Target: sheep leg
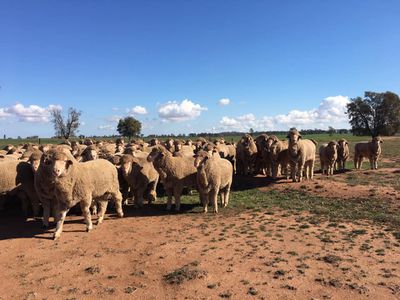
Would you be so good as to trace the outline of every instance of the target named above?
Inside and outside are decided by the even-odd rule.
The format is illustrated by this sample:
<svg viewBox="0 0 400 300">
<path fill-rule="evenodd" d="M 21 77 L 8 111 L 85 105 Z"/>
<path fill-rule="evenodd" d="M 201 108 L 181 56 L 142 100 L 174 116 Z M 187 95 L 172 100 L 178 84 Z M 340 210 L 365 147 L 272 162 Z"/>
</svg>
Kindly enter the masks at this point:
<svg viewBox="0 0 400 300">
<path fill-rule="evenodd" d="M 135 204 L 139 207 L 143 207 L 144 204 L 142 203 L 144 202 L 143 195 L 144 191 L 143 187 L 140 188 L 135 191 Z"/>
<path fill-rule="evenodd" d="M 35 192 L 32 192 L 35 194 L 31 196 L 30 202 L 32 206 L 33 216 L 36 219 L 38 219 L 40 214 L 40 209 L 39 200 Z"/>
<path fill-rule="evenodd" d="M 296 182 L 296 165 L 295 163 L 291 163 L 291 177 L 293 182 Z"/>
<path fill-rule="evenodd" d="M 303 178 L 304 167 L 304 163 L 300 162 L 299 161 L 298 168 L 298 182 L 301 182 Z"/>
<path fill-rule="evenodd" d="M 342 170 L 345 171 L 345 168 L 346 160 L 343 160 L 342 163 Z"/>
<path fill-rule="evenodd" d="M 90 206 L 90 204 L 93 202 L 91 201 L 81 201 L 80 204 L 82 212 L 86 225 L 86 231 L 89 232 L 91 231 L 93 227 L 91 219 Z"/>
<path fill-rule="evenodd" d="M 49 226 L 50 208 L 50 202 L 46 199 L 47 200 L 43 199 L 42 198 L 43 214 L 43 226 L 44 228 L 48 228 Z"/>
<path fill-rule="evenodd" d="M 92 211 L 92 215 L 95 216 L 97 215 L 97 201 L 94 200 L 94 202 L 93 200 L 90 207 Z"/>
<path fill-rule="evenodd" d="M 374 167 L 374 163 L 373 158 L 371 158 L 369 159 L 370 163 L 370 167 L 373 171 Z"/>
<path fill-rule="evenodd" d="M 170 211 L 171 210 L 172 202 L 173 189 L 172 188 L 168 188 L 166 191 L 167 195 L 167 211 Z"/>
<path fill-rule="evenodd" d="M 102 200 L 98 202 L 100 207 L 98 216 L 97 225 L 99 225 L 103 222 L 105 213 L 107 208 L 108 202 L 108 200 Z"/>
<path fill-rule="evenodd" d="M 230 194 L 231 182 L 225 189 L 224 194 L 223 192 L 224 196 L 224 201 L 222 205 L 224 206 L 222 207 L 226 207 L 228 205 L 229 201 Z"/>
<path fill-rule="evenodd" d="M 214 213 L 218 213 L 218 205 L 217 201 L 218 197 L 218 192 L 215 190 L 211 190 L 209 193 L 209 200 L 212 201 L 214 208 L 213 206 L 213 211 Z"/>
<path fill-rule="evenodd" d="M 149 197 L 148 202 L 150 205 L 153 201 L 154 203 L 157 199 L 156 187 L 157 183 L 156 182 L 152 182 L 150 188 L 149 194 L 148 197 Z"/>
<path fill-rule="evenodd" d="M 177 213 L 180 209 L 180 199 L 182 192 L 182 187 L 178 186 L 174 187 L 174 192 L 173 190 L 175 201 L 175 210 Z"/>
<path fill-rule="evenodd" d="M 118 217 L 122 218 L 124 215 L 122 207 L 122 195 L 120 191 L 118 189 L 116 192 L 111 194 L 112 197 L 114 201 L 115 205 L 115 207 L 117 214 Z"/>
<path fill-rule="evenodd" d="M 309 171 L 310 172 L 309 175 L 309 179 L 312 180 L 313 180 L 314 170 L 314 166 L 315 162 L 314 160 L 310 162 Z"/>
<path fill-rule="evenodd" d="M 65 218 L 69 209 L 66 209 L 62 210 L 58 209 L 57 212 L 57 223 L 55 232 L 53 238 L 54 240 L 58 240 L 60 237 L 63 229 L 63 225 L 65 220 Z"/>
<path fill-rule="evenodd" d="M 202 203 L 203 207 L 203 213 L 207 213 L 208 209 L 208 202 L 209 202 L 207 194 L 201 193 L 200 194 L 200 202 Z"/>
</svg>

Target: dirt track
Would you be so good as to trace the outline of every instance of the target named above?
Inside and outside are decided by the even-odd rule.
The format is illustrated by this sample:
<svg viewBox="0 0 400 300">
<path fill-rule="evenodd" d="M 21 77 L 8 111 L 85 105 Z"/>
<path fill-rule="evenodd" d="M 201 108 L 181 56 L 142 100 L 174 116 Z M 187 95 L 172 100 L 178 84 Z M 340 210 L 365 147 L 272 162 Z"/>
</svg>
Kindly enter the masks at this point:
<svg viewBox="0 0 400 300">
<path fill-rule="evenodd" d="M 384 227 L 367 223 L 332 223 L 317 220 L 306 213 L 290 214 L 282 210 L 266 211 L 232 211 L 215 216 L 191 213 L 165 215 L 161 204 L 135 211 L 131 206 L 125 210 L 127 217 L 119 220 L 110 215 L 100 227 L 87 234 L 81 216 L 68 216 L 61 240 L 58 244 L 50 240 L 51 232 L 44 232 L 39 222 L 31 220 L 26 223 L 12 214 L 2 214 L 0 220 L 0 272 L 2 276 L 0 299 L 92 299 L 96 298 L 147 299 L 216 299 L 220 298 L 243 299 L 363 299 L 391 299 L 400 297 L 399 261 L 400 245 L 391 232 L 386 232 Z"/>
</svg>

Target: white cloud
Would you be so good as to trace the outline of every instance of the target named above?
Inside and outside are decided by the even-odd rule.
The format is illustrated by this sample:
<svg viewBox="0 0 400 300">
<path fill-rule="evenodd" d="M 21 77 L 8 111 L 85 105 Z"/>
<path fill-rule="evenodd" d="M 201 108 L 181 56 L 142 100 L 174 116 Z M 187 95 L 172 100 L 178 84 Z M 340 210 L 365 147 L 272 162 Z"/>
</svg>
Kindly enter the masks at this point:
<svg viewBox="0 0 400 300">
<path fill-rule="evenodd" d="M 188 99 L 186 99 L 181 102 L 174 101 L 170 101 L 165 104 L 163 104 L 159 107 L 158 112 L 160 118 L 165 121 L 184 121 L 194 119 L 200 116 L 202 111 L 208 110 L 204 107 L 199 104 L 194 103 Z"/>
<path fill-rule="evenodd" d="M 230 99 L 228 98 L 223 98 L 219 100 L 218 103 L 220 106 L 226 106 L 230 104 Z"/>
<path fill-rule="evenodd" d="M 15 105 L 8 107 L 0 108 L 0 118 L 15 117 L 20 121 L 25 122 L 50 122 L 50 111 L 55 108 L 62 109 L 60 105 L 50 105 L 47 107 L 41 107 L 37 105 L 30 105 L 25 107 L 22 103 L 16 103 Z"/>
<path fill-rule="evenodd" d="M 262 118 L 258 119 L 252 114 L 243 115 L 235 118 L 224 116 L 219 122 L 221 130 L 232 130 L 247 131 L 251 128 L 258 130 L 285 130 L 291 127 L 296 127 L 300 129 L 317 128 L 326 129 L 330 126 L 342 128 L 346 128 L 349 127 L 347 120 L 348 119 L 345 113 L 347 110 L 346 106 L 349 102 L 349 97 L 339 95 L 325 98 L 319 105 L 317 108 L 308 111 L 292 110 L 286 114 L 284 114 L 273 116 L 263 116 Z"/>
<path fill-rule="evenodd" d="M 114 123 L 119 122 L 119 120 L 123 118 L 122 116 L 118 115 L 114 115 L 109 117 L 106 119 L 108 122 Z"/>
<path fill-rule="evenodd" d="M 147 114 L 147 109 L 145 107 L 141 106 L 137 105 L 139 106 L 136 106 L 130 109 L 128 109 L 128 113 L 130 114 L 134 114 L 143 115 Z"/>
<path fill-rule="evenodd" d="M 113 112 L 114 111 L 118 111 L 120 109 L 117 107 L 112 107 Z"/>
<path fill-rule="evenodd" d="M 97 127 L 98 129 L 103 130 L 114 130 L 117 128 L 113 125 L 107 124 L 109 125 L 101 125 Z"/>
</svg>

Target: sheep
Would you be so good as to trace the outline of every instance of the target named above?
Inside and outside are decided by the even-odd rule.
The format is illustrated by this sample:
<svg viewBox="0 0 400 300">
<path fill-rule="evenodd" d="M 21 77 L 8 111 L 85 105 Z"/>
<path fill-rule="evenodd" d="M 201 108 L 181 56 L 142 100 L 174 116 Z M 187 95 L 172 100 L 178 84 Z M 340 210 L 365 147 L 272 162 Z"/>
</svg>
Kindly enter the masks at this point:
<svg viewBox="0 0 400 300">
<path fill-rule="evenodd" d="M 247 175 L 253 172 L 254 170 L 254 165 L 257 154 L 257 147 L 252 136 L 248 134 L 245 134 L 247 135 L 243 136 L 237 146 L 237 167 L 240 173 Z"/>
<path fill-rule="evenodd" d="M 291 170 L 291 175 L 293 182 L 297 181 L 301 182 L 303 178 L 303 171 L 305 171 L 305 175 L 306 179 L 313 179 L 315 156 L 317 142 L 313 140 L 303 139 L 300 133 L 295 129 L 291 129 L 286 137 L 290 140 L 289 141 L 288 151 Z"/>
<path fill-rule="evenodd" d="M 156 138 L 152 138 L 150 141 L 149 146 L 155 146 L 160 144 L 160 141 Z"/>
<path fill-rule="evenodd" d="M 277 139 L 275 142 L 273 142 L 269 148 L 269 157 L 271 162 L 272 170 L 272 176 L 275 180 L 277 178 L 279 169 L 279 165 L 281 168 L 281 170 L 285 171 L 286 176 L 287 180 L 289 176 L 288 167 L 289 163 L 288 150 L 288 142 L 286 141 L 281 141 Z"/>
<path fill-rule="evenodd" d="M 197 152 L 201 150 L 208 142 L 205 138 L 199 137 L 198 139 L 197 137 L 195 144 L 194 143 L 195 148 L 195 152 Z"/>
<path fill-rule="evenodd" d="M 215 146 L 214 148 L 219 154 L 221 158 L 224 158 L 231 162 L 233 169 L 233 173 L 237 172 L 236 171 L 236 149 L 235 145 L 228 145 L 224 143 L 223 143 L 219 140 L 215 142 Z"/>
<path fill-rule="evenodd" d="M 233 169 L 232 165 L 228 160 L 220 158 L 219 155 L 212 155 L 205 151 L 199 151 L 195 156 L 194 165 L 197 169 L 197 173 L 196 177 L 198 190 L 200 194 L 200 199 L 203 205 L 203 212 L 207 214 L 207 208 L 209 203 L 213 203 L 214 207 L 214 213 L 218 213 L 218 207 L 217 198 L 219 193 L 221 193 L 221 202 L 223 207 L 227 207 L 229 200 L 229 194 L 232 183 Z"/>
<path fill-rule="evenodd" d="M 128 154 L 126 154 L 121 157 L 120 164 L 121 165 L 120 169 L 122 173 L 123 177 L 128 184 L 134 196 L 135 204 L 142 208 L 143 204 L 144 193 L 148 190 L 148 195 L 147 199 L 149 204 L 157 199 L 156 187 L 159 179 L 159 175 L 151 163 L 147 161 L 147 158 L 141 159 Z"/>
<path fill-rule="evenodd" d="M 56 216 L 57 224 L 54 236 L 55 240 L 59 239 L 62 233 L 63 225 L 66 215 L 70 208 L 79 203 L 86 223 L 86 230 L 89 232 L 92 228 L 90 209 L 93 199 L 99 202 L 100 208 L 99 215 L 97 223 L 98 225 L 102 223 L 108 202 L 108 197 L 111 196 L 115 203 L 117 214 L 119 217 L 123 217 L 122 202 L 122 196 L 119 190 L 118 175 L 116 168 L 108 161 L 103 159 L 99 159 L 82 163 L 78 163 L 73 156 L 61 151 L 55 151 L 51 157 L 52 176 L 54 181 L 54 185 L 56 202 Z"/>
<path fill-rule="evenodd" d="M 165 145 L 164 143 L 166 149 L 172 153 L 175 151 L 174 142 L 174 140 L 170 138 L 169 138 L 165 141 Z"/>
<path fill-rule="evenodd" d="M 82 157 L 81 161 L 84 162 L 98 159 L 99 157 L 98 150 L 96 146 L 92 144 L 92 145 L 87 146 L 83 152 L 82 151 L 81 159 Z M 105 155 L 103 153 L 102 157 L 104 158 Z"/>
<path fill-rule="evenodd" d="M 261 174 L 268 175 L 266 172 L 267 167 L 267 163 L 268 162 L 263 159 L 262 150 L 265 146 L 265 144 L 268 138 L 268 134 L 262 133 L 264 134 L 260 134 L 255 140 L 255 142 L 257 149 L 257 153 L 255 163 L 256 172 L 257 174 Z"/>
<path fill-rule="evenodd" d="M 381 153 L 381 145 L 384 141 L 379 137 L 373 137 L 371 141 L 370 142 L 358 143 L 355 145 L 354 160 L 354 165 L 356 169 L 360 169 L 362 165 L 363 159 L 364 158 L 368 158 L 370 162 L 370 165 L 371 169 L 377 169 L 378 167 L 378 160 Z"/>
<path fill-rule="evenodd" d="M 319 154 L 322 174 L 333 175 L 333 171 L 334 171 L 336 161 L 338 157 L 338 143 L 335 141 L 330 141 L 329 143 L 325 143 L 320 146 L 319 150 Z"/>
<path fill-rule="evenodd" d="M 34 174 L 34 184 L 35 190 L 42 205 L 43 211 L 43 227 L 48 229 L 49 223 L 50 211 L 52 207 L 54 210 L 54 181 L 52 177 L 52 171 L 50 158 L 51 156 L 51 151 L 43 154 L 40 150 L 33 152 L 30 157 L 29 161 L 32 167 Z M 55 214 L 53 211 L 53 217 Z"/>
<path fill-rule="evenodd" d="M 188 145 L 184 145 L 181 140 L 175 140 L 173 144 L 174 144 L 174 150 L 173 152 L 174 156 L 181 156 L 179 157 L 186 156 L 193 156 L 194 152 L 192 147 Z"/>
<path fill-rule="evenodd" d="M 180 198 L 184 187 L 196 187 L 196 178 L 197 170 L 194 166 L 194 157 L 175 157 L 164 147 L 160 145 L 154 147 L 149 155 L 148 154 L 147 160 L 152 163 L 159 174 L 168 198 L 167 203 L 167 211 L 171 210 L 172 200 L 172 194 L 175 199 L 175 210 L 180 211 Z"/>
<path fill-rule="evenodd" d="M 347 160 L 350 156 L 349 145 L 348 141 L 345 139 L 340 139 L 338 142 L 338 156 L 337 160 L 338 168 L 340 171 L 345 171 L 345 165 Z"/>
<path fill-rule="evenodd" d="M 29 216 L 28 215 L 29 206 L 33 207 L 32 208 L 34 218 L 39 217 L 39 213 L 40 209 L 39 202 L 34 186 L 34 175 L 30 164 L 23 161 L 12 160 L 0 162 L 0 194 L 3 198 L 5 195 L 16 196 L 21 199 L 22 203 L 22 209 L 25 217 Z M 3 206 L 3 202 L 0 206 Z"/>
</svg>

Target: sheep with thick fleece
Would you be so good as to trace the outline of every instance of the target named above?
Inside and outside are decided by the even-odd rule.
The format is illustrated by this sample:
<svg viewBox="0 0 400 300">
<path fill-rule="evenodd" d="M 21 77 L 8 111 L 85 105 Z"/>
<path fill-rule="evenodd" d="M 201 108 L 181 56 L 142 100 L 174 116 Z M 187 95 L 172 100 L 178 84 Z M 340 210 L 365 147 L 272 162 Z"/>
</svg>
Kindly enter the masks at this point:
<svg viewBox="0 0 400 300">
<path fill-rule="evenodd" d="M 313 179 L 315 156 L 317 142 L 313 140 L 303 139 L 300 133 L 295 129 L 291 129 L 286 137 L 289 139 L 288 151 L 291 170 L 291 175 L 293 182 L 297 181 L 301 182 L 303 178 L 303 171 L 305 171 L 305 175 L 306 179 Z"/>
<path fill-rule="evenodd" d="M 40 202 L 42 203 L 43 213 L 43 225 L 46 229 L 49 225 L 49 220 L 51 209 L 55 210 L 54 209 L 54 180 L 52 174 L 51 160 L 50 159 L 51 155 L 51 151 L 44 153 L 38 150 L 32 153 L 30 157 L 29 161 L 32 167 L 34 174 L 34 186 Z M 54 210 L 52 215 L 55 216 Z"/>
<path fill-rule="evenodd" d="M 123 218 L 122 203 L 122 196 L 119 190 L 119 186 L 117 170 L 113 164 L 106 160 L 100 159 L 79 163 L 74 159 L 72 155 L 59 151 L 55 151 L 51 158 L 51 163 L 54 182 L 56 203 L 56 214 L 57 226 L 54 235 L 54 239 L 59 239 L 62 231 L 65 218 L 70 208 L 79 203 L 85 220 L 87 231 L 92 230 L 92 225 L 90 209 L 93 199 L 99 202 L 100 208 L 97 225 L 102 223 L 107 206 L 109 196 L 114 200 L 118 216 Z"/>
<path fill-rule="evenodd" d="M 338 170 L 343 171 L 345 171 L 345 165 L 350 156 L 349 144 L 347 140 L 345 139 L 340 139 L 338 142 L 338 156 L 337 160 Z"/>
<path fill-rule="evenodd" d="M 143 204 L 144 196 L 146 196 L 149 203 L 156 200 L 157 197 L 156 188 L 159 178 L 159 174 L 155 169 L 152 163 L 148 162 L 146 158 L 137 158 L 132 155 L 126 154 L 121 157 L 120 164 L 120 169 L 122 173 L 124 179 L 128 184 L 134 196 L 135 204 L 142 208 Z M 144 194 L 148 191 L 147 195 Z M 125 193 L 128 191 L 124 191 Z"/>
<path fill-rule="evenodd" d="M 319 149 L 319 153 L 321 169 L 322 174 L 333 175 L 334 170 L 336 161 L 337 161 L 338 155 L 338 143 L 335 141 L 330 141 L 329 143 L 325 143 L 321 145 Z"/>
<path fill-rule="evenodd" d="M 180 198 L 184 187 L 196 187 L 196 178 L 197 170 L 194 165 L 194 157 L 174 157 L 171 152 L 166 149 L 165 147 L 160 145 L 154 147 L 149 155 L 148 154 L 147 160 L 152 163 L 159 174 L 168 198 L 167 203 L 167 210 L 171 209 L 173 195 L 175 199 L 175 210 L 180 211 Z"/>
<path fill-rule="evenodd" d="M 250 174 L 254 172 L 255 163 L 257 154 L 257 147 L 252 136 L 246 133 L 241 139 L 237 145 L 237 169 L 238 173 L 246 175 Z"/>
<path fill-rule="evenodd" d="M 197 168 L 197 187 L 200 194 L 200 199 L 203 205 L 203 210 L 205 214 L 209 203 L 213 203 L 214 209 L 214 213 L 218 213 L 218 206 L 217 199 L 219 192 L 221 195 L 221 202 L 223 207 L 228 206 L 230 189 L 232 184 L 233 168 L 231 163 L 227 160 L 222 158 L 217 155 L 213 155 L 205 151 L 199 151 L 195 156 L 194 166 Z"/>
<path fill-rule="evenodd" d="M 354 164 L 356 169 L 360 169 L 364 158 L 368 158 L 370 162 L 370 165 L 371 169 L 377 169 L 378 167 L 378 160 L 381 154 L 381 145 L 383 141 L 381 137 L 373 137 L 371 141 L 370 142 L 358 143 L 355 145 L 354 160 Z"/>
<path fill-rule="evenodd" d="M 27 218 L 30 205 L 32 209 L 34 217 L 39 217 L 39 201 L 34 186 L 34 175 L 30 164 L 23 161 L 12 160 L 8 161 L 4 161 L 0 162 L 0 194 L 1 198 L 0 209 L 5 204 L 3 203 L 5 195 L 16 196 L 21 200 L 23 213 Z"/>
<path fill-rule="evenodd" d="M 272 176 L 275 180 L 279 174 L 279 166 L 281 167 L 281 171 L 285 171 L 284 172 L 288 180 L 289 175 L 288 168 L 289 163 L 288 150 L 288 142 L 286 141 L 277 140 L 271 144 L 269 148 L 269 155 L 271 163 L 272 175 Z"/>
</svg>

